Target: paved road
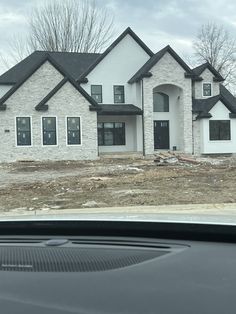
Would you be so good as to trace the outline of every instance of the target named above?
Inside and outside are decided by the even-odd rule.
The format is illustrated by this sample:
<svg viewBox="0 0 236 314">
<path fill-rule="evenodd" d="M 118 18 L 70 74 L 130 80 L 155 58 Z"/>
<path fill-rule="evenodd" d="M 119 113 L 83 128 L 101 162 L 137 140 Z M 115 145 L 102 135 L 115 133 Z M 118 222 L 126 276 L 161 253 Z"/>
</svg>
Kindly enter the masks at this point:
<svg viewBox="0 0 236 314">
<path fill-rule="evenodd" d="M 176 205 L 154 206 L 117 207 L 113 207 L 82 209 L 49 210 L 43 211 L 35 211 L 30 213 L 27 211 L 11 211 L 0 216 L 0 219 L 5 220 L 18 219 L 22 220 L 39 219 L 45 220 L 46 219 L 52 219 L 73 220 L 77 219 L 82 220 L 92 220 L 96 219 L 101 220 L 147 220 L 170 221 L 193 222 L 203 222 L 231 224 L 236 224 L 236 204 L 202 204 Z"/>
</svg>

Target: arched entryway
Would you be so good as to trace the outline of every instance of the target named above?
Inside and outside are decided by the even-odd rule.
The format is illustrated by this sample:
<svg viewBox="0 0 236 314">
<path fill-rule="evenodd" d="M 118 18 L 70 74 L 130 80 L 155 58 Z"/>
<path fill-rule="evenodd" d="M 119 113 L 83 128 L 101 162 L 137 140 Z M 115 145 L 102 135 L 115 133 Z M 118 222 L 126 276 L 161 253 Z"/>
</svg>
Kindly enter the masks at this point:
<svg viewBox="0 0 236 314">
<path fill-rule="evenodd" d="M 181 119 L 180 119 L 182 107 L 181 105 L 182 97 L 182 89 L 176 85 L 168 84 L 163 84 L 153 88 L 153 112 L 154 134 L 154 149 L 156 150 L 160 149 L 169 150 L 179 150 L 182 146 L 182 142 L 180 129 Z"/>
</svg>

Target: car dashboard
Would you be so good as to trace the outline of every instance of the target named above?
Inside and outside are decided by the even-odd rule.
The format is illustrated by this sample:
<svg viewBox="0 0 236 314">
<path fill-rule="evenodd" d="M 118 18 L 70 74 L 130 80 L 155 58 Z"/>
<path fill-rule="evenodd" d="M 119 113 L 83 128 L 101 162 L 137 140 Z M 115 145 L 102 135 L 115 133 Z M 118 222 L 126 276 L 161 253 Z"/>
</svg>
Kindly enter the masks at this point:
<svg viewBox="0 0 236 314">
<path fill-rule="evenodd" d="M 0 222 L 0 303 L 1 313 L 76 313 L 80 314 L 95 313 L 161 313 L 165 314 L 174 313 L 188 314 L 211 313 L 229 313 L 234 311 L 235 291 L 236 282 L 235 265 L 236 259 L 235 226 L 206 225 L 173 223 L 143 222 L 80 221 L 38 221 L 24 222 Z"/>
</svg>

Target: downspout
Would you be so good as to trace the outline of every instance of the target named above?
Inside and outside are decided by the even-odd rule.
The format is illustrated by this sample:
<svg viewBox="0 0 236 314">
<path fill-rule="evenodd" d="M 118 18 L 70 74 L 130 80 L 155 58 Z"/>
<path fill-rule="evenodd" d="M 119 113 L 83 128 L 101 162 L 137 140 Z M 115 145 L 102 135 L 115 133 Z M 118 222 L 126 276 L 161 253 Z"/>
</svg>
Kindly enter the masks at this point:
<svg viewBox="0 0 236 314">
<path fill-rule="evenodd" d="M 142 96 L 141 94 L 142 111 L 142 132 L 143 148 L 143 156 L 145 156 L 146 155 L 145 150 L 145 139 L 144 134 L 145 136 L 144 125 L 144 94 L 143 89 L 144 91 L 143 84 L 143 78 L 141 81 L 141 92 Z"/>
</svg>

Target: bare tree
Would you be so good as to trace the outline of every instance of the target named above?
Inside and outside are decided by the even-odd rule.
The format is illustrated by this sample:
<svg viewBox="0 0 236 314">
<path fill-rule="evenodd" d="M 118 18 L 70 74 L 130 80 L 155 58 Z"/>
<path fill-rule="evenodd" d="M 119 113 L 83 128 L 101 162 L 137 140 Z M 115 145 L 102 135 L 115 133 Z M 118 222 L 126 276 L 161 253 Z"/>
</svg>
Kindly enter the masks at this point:
<svg viewBox="0 0 236 314">
<path fill-rule="evenodd" d="M 202 63 L 208 61 L 225 79 L 225 85 L 229 85 L 231 87 L 236 84 L 236 61 L 235 57 L 236 51 L 236 43 L 235 39 L 231 36 L 227 29 L 212 22 L 203 25 L 202 26 L 193 45 L 195 52 L 195 56 L 197 61 Z"/>
<path fill-rule="evenodd" d="M 114 26 L 112 14 L 102 7 L 99 7 L 95 0 L 48 0 L 32 10 L 31 14 L 26 16 L 29 29 L 28 34 L 24 38 L 17 34 L 9 39 L 8 52 L 7 56 L 0 50 L 0 60 L 4 68 L 8 68 L 16 63 L 20 61 L 35 50 L 79 52 L 89 52 L 93 53 L 102 51 L 110 42 L 114 34 Z"/>
<path fill-rule="evenodd" d="M 34 9 L 29 20 L 29 26 L 30 30 L 29 37 L 29 44 L 31 48 L 52 51 L 90 52 L 100 52 L 103 48 L 107 46 L 113 35 L 113 17 L 110 16 L 106 10 L 98 8 L 97 3 L 93 0 L 56 0 L 47 2 L 43 5 Z"/>
</svg>

